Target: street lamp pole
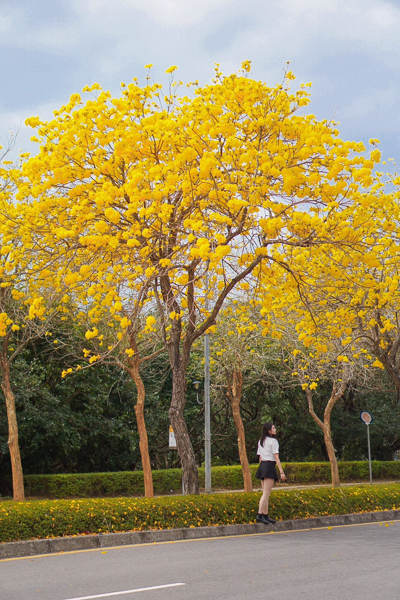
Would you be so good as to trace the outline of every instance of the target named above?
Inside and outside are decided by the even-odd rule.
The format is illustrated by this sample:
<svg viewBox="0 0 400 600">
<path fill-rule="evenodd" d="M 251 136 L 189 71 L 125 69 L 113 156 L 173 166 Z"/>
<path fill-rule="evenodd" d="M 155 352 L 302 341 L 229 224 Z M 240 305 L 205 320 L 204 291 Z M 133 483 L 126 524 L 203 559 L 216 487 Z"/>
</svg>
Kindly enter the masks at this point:
<svg viewBox="0 0 400 600">
<path fill-rule="evenodd" d="M 205 493 L 211 493 L 211 444 L 210 421 L 210 380 L 209 357 L 209 337 L 207 333 L 205 337 L 205 343 L 204 347 L 205 351 L 205 370 L 204 393 L 205 432 Z M 193 386 L 196 392 L 197 403 L 201 404 L 204 403 L 199 400 L 199 392 L 201 384 L 201 381 L 194 381 Z"/>
<path fill-rule="evenodd" d="M 211 493 L 211 435 L 210 412 L 210 342 L 208 333 L 206 333 L 204 337 L 204 357 L 205 361 L 204 380 L 204 395 L 205 429 L 205 493 Z M 205 277 L 205 302 L 204 307 L 207 314 L 208 311 L 209 278 L 208 270 L 209 264 L 208 262 Z"/>
<path fill-rule="evenodd" d="M 209 334 L 205 334 L 204 341 L 205 371 L 204 395 L 205 429 L 205 493 L 211 493 L 211 441 L 210 408 L 210 363 L 209 340 Z"/>
</svg>

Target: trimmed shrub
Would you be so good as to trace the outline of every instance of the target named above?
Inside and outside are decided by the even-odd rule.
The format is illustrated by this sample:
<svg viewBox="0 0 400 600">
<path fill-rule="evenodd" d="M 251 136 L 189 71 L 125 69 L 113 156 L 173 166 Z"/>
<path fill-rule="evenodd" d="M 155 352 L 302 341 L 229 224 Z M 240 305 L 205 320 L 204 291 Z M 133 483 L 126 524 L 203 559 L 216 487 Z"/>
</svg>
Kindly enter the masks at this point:
<svg viewBox="0 0 400 600">
<path fill-rule="evenodd" d="M 99 497 L 140 496 L 144 495 L 143 471 L 121 472 L 45 475 L 25 475 L 25 489 L 28 497 L 63 498 L 80 497 Z M 319 463 L 283 463 L 288 484 L 319 484 L 331 482 L 330 462 Z M 239 490 L 243 488 L 243 480 L 241 466 L 233 466 L 212 467 L 212 484 L 213 490 Z M 182 488 L 182 474 L 181 469 L 153 470 L 154 494 L 159 495 L 180 493 Z M 367 462 L 338 462 L 341 482 L 360 482 L 369 480 L 369 468 Z M 373 476 L 375 480 L 400 480 L 400 462 L 394 461 L 372 461 Z M 255 477 L 257 465 L 250 465 L 254 487 L 258 488 L 261 484 Z M 200 487 L 204 487 L 204 468 L 199 468 Z"/>
<path fill-rule="evenodd" d="M 139 496 L 144 495 L 143 471 L 136 472 L 83 473 L 79 474 L 35 475 L 28 475 L 24 477 L 26 496 L 53 498 L 86 497 L 109 497 L 126 495 L 129 496 Z"/>
<path fill-rule="evenodd" d="M 260 493 L 254 492 L 250 494 L 239 493 L 147 499 L 143 498 L 85 499 L 67 500 L 39 500 L 16 503 L 12 501 L 5 501 L 0 504 L 0 542 L 113 532 L 236 524 L 254 522 L 257 512 Z M 275 490 L 270 499 L 270 513 L 278 520 L 385 510 L 400 508 L 400 483 L 387 485 L 303 490 Z"/>
</svg>

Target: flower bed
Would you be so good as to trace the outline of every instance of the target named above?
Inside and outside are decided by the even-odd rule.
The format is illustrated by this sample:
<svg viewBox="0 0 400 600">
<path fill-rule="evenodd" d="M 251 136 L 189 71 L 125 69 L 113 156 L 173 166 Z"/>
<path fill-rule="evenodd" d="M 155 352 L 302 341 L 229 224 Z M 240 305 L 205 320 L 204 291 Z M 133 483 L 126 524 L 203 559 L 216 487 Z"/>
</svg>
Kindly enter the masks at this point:
<svg viewBox="0 0 400 600">
<path fill-rule="evenodd" d="M 260 492 L 247 493 L 234 493 L 194 496 L 166 497 L 153 499 L 139 498 L 110 498 L 63 500 L 40 500 L 21 502 L 5 501 L 0 504 L 0 541 L 4 542 L 31 539 L 113 532 L 236 524 L 255 522 Z M 338 488 L 328 488 L 304 490 L 274 490 L 270 500 L 270 514 L 279 520 L 351 513 L 400 509 L 400 484 Z"/>
</svg>

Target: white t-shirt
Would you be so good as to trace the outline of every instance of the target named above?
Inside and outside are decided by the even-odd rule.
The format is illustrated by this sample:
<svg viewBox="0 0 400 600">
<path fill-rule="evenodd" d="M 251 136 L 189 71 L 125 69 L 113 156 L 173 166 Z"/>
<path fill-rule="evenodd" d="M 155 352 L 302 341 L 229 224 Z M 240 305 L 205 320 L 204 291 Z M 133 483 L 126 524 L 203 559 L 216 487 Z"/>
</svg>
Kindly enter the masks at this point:
<svg viewBox="0 0 400 600">
<path fill-rule="evenodd" d="M 258 441 L 258 447 L 257 454 L 261 456 L 261 461 L 275 461 L 274 454 L 279 453 L 279 445 L 278 441 L 274 438 L 266 437 L 263 446 Z"/>
</svg>

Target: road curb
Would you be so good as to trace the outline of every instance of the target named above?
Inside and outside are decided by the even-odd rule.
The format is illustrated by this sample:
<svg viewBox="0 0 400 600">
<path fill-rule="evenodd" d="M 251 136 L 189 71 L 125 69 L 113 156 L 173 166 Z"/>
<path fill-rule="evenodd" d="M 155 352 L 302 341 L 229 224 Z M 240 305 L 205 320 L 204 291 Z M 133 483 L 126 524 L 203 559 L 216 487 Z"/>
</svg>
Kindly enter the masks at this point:
<svg viewBox="0 0 400 600">
<path fill-rule="evenodd" d="M 245 535 L 272 532 L 279 532 L 359 524 L 390 521 L 400 519 L 400 510 L 390 510 L 377 512 L 360 513 L 280 521 L 273 525 L 267 526 L 260 524 L 244 524 L 189 528 L 127 532 L 68 537 L 0 543 L 0 560 L 15 558 L 75 551 L 114 547 L 118 546 L 175 541 L 192 540 L 206 538 Z"/>
</svg>

